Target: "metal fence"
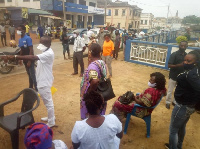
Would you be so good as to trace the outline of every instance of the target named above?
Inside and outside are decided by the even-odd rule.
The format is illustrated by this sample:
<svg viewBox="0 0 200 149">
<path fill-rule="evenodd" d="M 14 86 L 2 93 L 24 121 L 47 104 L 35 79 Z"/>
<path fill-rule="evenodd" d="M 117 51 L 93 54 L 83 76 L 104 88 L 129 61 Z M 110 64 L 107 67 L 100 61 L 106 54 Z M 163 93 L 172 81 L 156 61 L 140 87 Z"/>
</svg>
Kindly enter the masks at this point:
<svg viewBox="0 0 200 149">
<path fill-rule="evenodd" d="M 156 67 L 168 70 L 168 63 L 170 55 L 177 50 L 178 50 L 178 46 L 174 45 L 159 43 L 142 41 L 134 40 L 127 40 L 126 44 L 125 57 L 125 61 L 130 62 L 136 63 L 149 66 Z M 200 48 L 190 47 L 188 47 L 186 51 L 187 52 L 191 51 L 192 50 L 200 50 Z"/>
</svg>

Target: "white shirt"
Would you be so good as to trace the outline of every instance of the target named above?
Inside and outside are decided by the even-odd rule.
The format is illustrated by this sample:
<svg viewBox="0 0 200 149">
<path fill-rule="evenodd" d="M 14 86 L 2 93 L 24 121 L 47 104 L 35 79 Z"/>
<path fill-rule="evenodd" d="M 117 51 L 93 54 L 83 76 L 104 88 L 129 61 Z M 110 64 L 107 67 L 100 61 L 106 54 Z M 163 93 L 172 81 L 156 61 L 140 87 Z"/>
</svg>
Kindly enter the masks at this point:
<svg viewBox="0 0 200 149">
<path fill-rule="evenodd" d="M 113 114 L 110 114 L 105 116 L 105 119 L 102 125 L 98 128 L 94 128 L 90 126 L 86 123 L 86 119 L 82 121 L 76 121 L 75 125 L 72 131 L 71 138 L 73 143 L 81 143 L 79 149 L 119 149 L 120 139 L 115 135 L 122 131 L 122 125 L 118 118 Z"/>
<path fill-rule="evenodd" d="M 82 39 L 79 35 L 77 38 L 75 38 L 73 50 L 75 51 L 73 52 L 78 52 L 82 51 L 84 46 L 85 46 L 85 42 L 83 37 Z"/>
<path fill-rule="evenodd" d="M 90 38 L 92 34 L 95 34 L 90 30 L 86 32 L 88 33 L 87 34 L 88 38 Z"/>
<path fill-rule="evenodd" d="M 52 69 L 53 68 L 54 54 L 53 50 L 50 47 L 48 50 L 38 55 L 37 55 L 39 59 L 37 64 L 36 73 L 37 87 L 40 88 L 45 87 L 49 86 L 47 87 L 52 87 L 53 81 L 54 79 Z"/>
<path fill-rule="evenodd" d="M 51 141 L 54 143 L 54 148 L 57 149 L 68 149 L 68 148 L 64 142 L 60 140 L 55 140 Z"/>
<path fill-rule="evenodd" d="M 5 32 L 5 26 L 0 25 L 0 32 L 3 33 Z"/>
</svg>

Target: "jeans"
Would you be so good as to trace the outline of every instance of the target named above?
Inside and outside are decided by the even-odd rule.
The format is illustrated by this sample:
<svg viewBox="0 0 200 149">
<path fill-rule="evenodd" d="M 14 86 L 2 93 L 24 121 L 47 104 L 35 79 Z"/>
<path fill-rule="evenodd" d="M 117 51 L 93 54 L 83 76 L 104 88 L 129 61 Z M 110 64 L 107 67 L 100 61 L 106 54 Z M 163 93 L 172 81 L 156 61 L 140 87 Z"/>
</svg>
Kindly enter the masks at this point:
<svg viewBox="0 0 200 149">
<path fill-rule="evenodd" d="M 63 54 L 67 53 L 66 52 L 66 50 L 68 54 L 69 52 L 69 44 L 63 44 Z"/>
<path fill-rule="evenodd" d="M 30 67 L 27 67 L 27 62 L 24 62 L 25 67 L 29 78 L 29 88 L 33 88 L 34 85 L 35 90 L 38 91 L 37 86 L 36 78 L 35 73 L 35 67 L 34 69 L 35 62 L 33 61 L 32 60 L 31 65 Z"/>
<path fill-rule="evenodd" d="M 186 125 L 189 119 L 191 114 L 194 113 L 195 109 L 193 108 L 191 108 L 186 105 L 176 104 L 172 112 L 170 127 L 169 139 L 169 143 L 170 149 L 182 149 L 182 145 L 186 131 L 186 129 L 185 131 Z"/>
</svg>

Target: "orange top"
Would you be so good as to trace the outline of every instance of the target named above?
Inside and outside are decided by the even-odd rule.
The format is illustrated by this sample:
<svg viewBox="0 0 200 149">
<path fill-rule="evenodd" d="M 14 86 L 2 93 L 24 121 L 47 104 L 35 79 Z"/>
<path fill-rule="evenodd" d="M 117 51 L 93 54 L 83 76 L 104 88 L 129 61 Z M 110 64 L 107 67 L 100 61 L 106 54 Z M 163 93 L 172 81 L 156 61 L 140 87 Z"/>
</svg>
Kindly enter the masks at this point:
<svg viewBox="0 0 200 149">
<path fill-rule="evenodd" d="M 105 41 L 104 40 L 103 49 L 103 54 L 101 55 L 106 56 L 110 56 L 111 53 L 114 49 L 114 43 L 110 40 L 109 42 Z"/>
</svg>

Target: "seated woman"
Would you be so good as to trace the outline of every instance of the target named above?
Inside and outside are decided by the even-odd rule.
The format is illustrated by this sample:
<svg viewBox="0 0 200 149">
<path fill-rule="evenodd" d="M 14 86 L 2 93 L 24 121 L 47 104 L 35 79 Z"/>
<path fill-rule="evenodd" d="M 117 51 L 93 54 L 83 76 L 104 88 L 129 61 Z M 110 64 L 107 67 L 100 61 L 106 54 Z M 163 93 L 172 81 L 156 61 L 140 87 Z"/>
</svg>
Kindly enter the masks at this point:
<svg viewBox="0 0 200 149">
<path fill-rule="evenodd" d="M 78 121 L 76 122 L 71 135 L 72 142 L 74 149 L 119 149 L 120 139 L 122 138 L 123 134 L 122 129 L 122 125 L 121 123 L 115 115 L 111 114 L 104 116 L 106 115 L 103 116 L 100 114 L 102 110 L 104 105 L 104 101 L 102 96 L 98 93 L 95 91 L 91 90 L 91 91 L 86 93 L 84 98 L 86 107 L 89 114 L 89 118 L 82 121 Z"/>
<path fill-rule="evenodd" d="M 115 114 L 121 121 L 125 116 L 126 118 L 127 113 L 130 113 L 132 110 L 134 106 L 134 104 L 137 104 L 148 107 L 152 107 L 156 105 L 159 101 L 162 95 L 166 96 L 166 90 L 165 86 L 166 82 L 165 76 L 161 73 L 159 72 L 157 72 L 150 74 L 150 79 L 148 83 L 149 88 L 148 88 L 142 93 L 134 98 L 134 96 L 132 101 L 128 104 L 122 104 L 120 100 L 120 96 L 115 102 L 113 105 L 111 112 L 111 113 Z M 152 114 L 153 109 L 148 109 L 137 107 L 136 112 L 137 117 L 143 118 L 142 117 Z"/>
</svg>

